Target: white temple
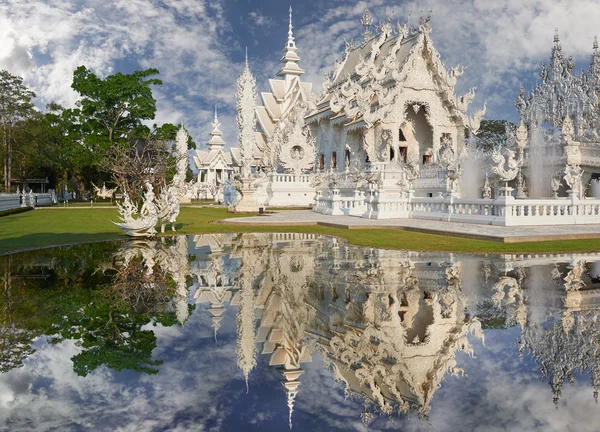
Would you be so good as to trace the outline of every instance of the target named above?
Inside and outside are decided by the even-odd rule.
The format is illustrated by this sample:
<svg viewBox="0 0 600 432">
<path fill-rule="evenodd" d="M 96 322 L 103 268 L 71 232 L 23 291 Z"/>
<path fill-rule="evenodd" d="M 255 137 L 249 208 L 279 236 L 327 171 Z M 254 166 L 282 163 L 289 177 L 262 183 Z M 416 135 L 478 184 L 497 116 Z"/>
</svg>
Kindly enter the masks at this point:
<svg viewBox="0 0 600 432">
<path fill-rule="evenodd" d="M 542 66 L 542 81 L 527 98 L 522 90 L 516 103 L 522 122 L 502 146 L 489 151 L 477 149 L 475 137 L 486 110 L 485 103 L 471 114 L 469 108 L 475 96 L 474 88 L 462 96 L 455 95 L 455 85 L 464 70 L 460 65 L 447 70 L 433 44 L 428 17 L 421 17 L 417 25 L 384 23 L 372 34 L 372 18 L 367 8 L 363 15 L 364 39 L 356 44 L 347 44 L 343 58 L 325 78 L 322 94 L 315 95 L 310 84 L 301 81 L 304 71 L 301 67 L 293 32 L 291 9 L 288 36 L 277 79 L 269 79 L 269 91 L 260 93 L 260 105 L 256 106 L 255 80 L 247 63 L 238 83 L 237 105 L 240 130 L 240 147 L 224 153 L 220 131 L 216 125 L 209 144 L 221 150 L 194 158 L 199 170 L 221 179 L 240 171 L 248 174 L 244 183 L 245 210 L 272 206 L 310 206 L 318 213 L 378 219 L 413 218 L 498 225 L 600 224 L 600 163 L 596 163 L 599 141 L 600 53 L 596 41 L 589 72 L 573 75 L 573 61 L 564 59 L 557 35 L 549 67 Z M 211 184 L 219 184 L 219 180 L 207 180 Z"/>
<path fill-rule="evenodd" d="M 220 123 L 218 119 L 217 109 L 215 106 L 215 113 L 209 140 L 206 144 L 208 151 L 194 150 L 189 151 L 193 163 L 192 167 L 200 192 L 200 198 L 210 198 L 222 201 L 223 197 L 222 185 L 228 180 L 232 180 L 235 173 L 239 172 L 241 165 L 241 157 L 238 147 L 231 148 L 227 151 L 225 147 L 226 144 L 222 137 L 223 133 L 220 129 Z"/>
</svg>

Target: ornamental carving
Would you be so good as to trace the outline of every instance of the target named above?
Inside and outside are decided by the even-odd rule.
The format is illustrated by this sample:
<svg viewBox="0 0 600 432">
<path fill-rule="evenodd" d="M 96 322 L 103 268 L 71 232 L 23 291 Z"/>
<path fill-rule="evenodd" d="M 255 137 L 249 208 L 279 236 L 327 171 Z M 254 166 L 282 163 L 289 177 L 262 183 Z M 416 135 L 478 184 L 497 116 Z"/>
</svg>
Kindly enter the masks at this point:
<svg viewBox="0 0 600 432">
<path fill-rule="evenodd" d="M 303 126 L 303 120 L 301 116 L 297 115 L 288 117 L 285 127 L 273 136 L 275 142 L 275 138 L 279 141 L 277 147 L 279 148 L 278 157 L 278 161 L 282 168 L 287 172 L 292 172 L 298 174 L 314 167 L 316 151 L 315 142 L 307 126 Z"/>
</svg>

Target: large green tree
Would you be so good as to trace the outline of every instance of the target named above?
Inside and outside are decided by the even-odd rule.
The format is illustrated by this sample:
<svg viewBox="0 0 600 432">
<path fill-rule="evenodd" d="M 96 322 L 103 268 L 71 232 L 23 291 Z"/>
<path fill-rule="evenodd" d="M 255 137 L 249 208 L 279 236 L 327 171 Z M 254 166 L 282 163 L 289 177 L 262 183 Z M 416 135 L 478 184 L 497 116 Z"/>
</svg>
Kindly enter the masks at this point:
<svg viewBox="0 0 600 432">
<path fill-rule="evenodd" d="M 93 145 L 100 143 L 107 144 L 112 144 L 120 140 L 128 140 L 144 120 L 153 120 L 156 113 L 156 101 L 152 94 L 151 85 L 160 85 L 163 81 L 151 77 L 160 74 L 157 69 L 149 69 L 128 74 L 117 73 L 101 79 L 84 66 L 79 66 L 74 73 L 72 88 L 79 93 L 81 98 L 78 102 L 79 109 L 74 112 L 79 118 L 81 127 L 86 137 L 86 144 Z"/>
<path fill-rule="evenodd" d="M 32 116 L 35 110 L 32 100 L 35 96 L 35 93 L 25 86 L 21 77 L 13 75 L 5 70 L 0 70 L 0 127 L 3 162 L 3 180 L 5 192 L 10 192 L 12 173 L 15 129 L 19 123 L 26 120 Z"/>
</svg>

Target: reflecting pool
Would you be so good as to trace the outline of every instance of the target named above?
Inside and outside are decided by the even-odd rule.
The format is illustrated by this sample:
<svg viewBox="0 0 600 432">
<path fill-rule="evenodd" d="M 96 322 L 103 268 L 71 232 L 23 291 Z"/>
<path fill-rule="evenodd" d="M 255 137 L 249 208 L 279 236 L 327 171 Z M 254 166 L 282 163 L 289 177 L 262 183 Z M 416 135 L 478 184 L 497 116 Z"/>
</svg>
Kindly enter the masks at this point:
<svg viewBox="0 0 600 432">
<path fill-rule="evenodd" d="M 146 241 L 85 244 L 0 257 L 0 431 L 189 431 L 193 430 L 228 431 L 340 431 L 391 430 L 414 431 L 597 431 L 600 419 L 597 403 L 600 373 L 600 253 L 551 255 L 471 255 L 385 250 L 352 246 L 332 238 L 302 234 L 232 234 L 185 236 Z"/>
</svg>

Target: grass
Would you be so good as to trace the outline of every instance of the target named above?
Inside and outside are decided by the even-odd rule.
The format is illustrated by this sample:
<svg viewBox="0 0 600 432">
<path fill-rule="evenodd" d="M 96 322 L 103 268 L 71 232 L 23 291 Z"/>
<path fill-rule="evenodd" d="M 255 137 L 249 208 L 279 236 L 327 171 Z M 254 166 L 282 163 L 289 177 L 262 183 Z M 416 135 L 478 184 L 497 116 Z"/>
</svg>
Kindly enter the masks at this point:
<svg viewBox="0 0 600 432">
<path fill-rule="evenodd" d="M 312 233 L 337 236 L 345 239 L 352 244 L 380 248 L 462 252 L 467 253 L 550 253 L 600 251 L 600 239 L 570 240 L 517 243 L 513 244 L 396 230 L 355 229 L 351 230 L 318 226 L 256 226 L 210 223 L 217 220 L 248 215 L 227 213 L 225 208 L 187 208 L 183 207 L 176 225 L 179 234 L 223 233 L 232 232 L 289 232 Z M 0 253 L 63 244 L 127 238 L 110 220 L 119 220 L 115 208 L 98 208 L 94 210 L 76 209 L 67 209 L 38 210 L 4 217 L 0 219 Z"/>
</svg>

